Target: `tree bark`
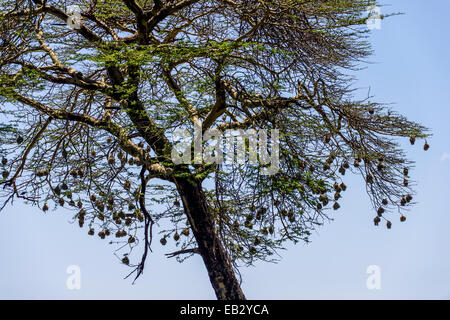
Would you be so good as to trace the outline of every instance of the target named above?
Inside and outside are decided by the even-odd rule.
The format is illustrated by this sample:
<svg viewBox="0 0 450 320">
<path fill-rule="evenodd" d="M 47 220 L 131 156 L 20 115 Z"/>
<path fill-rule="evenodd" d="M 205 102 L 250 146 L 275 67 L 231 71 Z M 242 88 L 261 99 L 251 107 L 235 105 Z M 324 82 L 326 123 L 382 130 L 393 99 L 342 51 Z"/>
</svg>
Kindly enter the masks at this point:
<svg viewBox="0 0 450 320">
<path fill-rule="evenodd" d="M 201 256 L 208 272 L 209 278 L 218 300 L 244 300 L 246 299 L 238 281 L 227 253 L 217 235 L 214 219 L 208 207 L 206 199 L 201 186 L 201 181 L 186 178 L 176 179 L 176 183 L 178 191 L 182 199 L 185 211 L 191 226 L 191 229 L 196 239 Z"/>
</svg>

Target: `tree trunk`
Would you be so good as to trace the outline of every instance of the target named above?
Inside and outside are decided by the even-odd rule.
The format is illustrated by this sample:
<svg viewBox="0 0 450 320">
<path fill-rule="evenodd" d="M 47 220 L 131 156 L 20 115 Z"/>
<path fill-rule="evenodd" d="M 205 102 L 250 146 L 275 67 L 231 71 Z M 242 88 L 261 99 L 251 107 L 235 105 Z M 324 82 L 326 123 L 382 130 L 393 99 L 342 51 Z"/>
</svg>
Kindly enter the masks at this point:
<svg viewBox="0 0 450 320">
<path fill-rule="evenodd" d="M 196 239 L 200 253 L 202 257 L 207 270 L 211 283 L 218 300 L 246 300 L 233 269 L 227 253 L 217 235 L 213 216 L 211 215 L 200 181 L 183 178 L 181 179 L 177 178 L 176 183 L 178 191 L 182 199 L 185 211 L 191 226 L 191 229 Z"/>
</svg>

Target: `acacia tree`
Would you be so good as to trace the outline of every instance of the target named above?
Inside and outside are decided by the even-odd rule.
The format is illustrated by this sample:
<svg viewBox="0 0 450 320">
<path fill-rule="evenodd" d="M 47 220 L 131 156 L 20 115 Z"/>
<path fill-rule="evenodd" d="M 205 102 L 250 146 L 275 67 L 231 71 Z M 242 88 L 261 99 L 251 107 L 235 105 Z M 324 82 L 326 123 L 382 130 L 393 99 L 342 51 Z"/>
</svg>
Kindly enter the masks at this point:
<svg viewBox="0 0 450 320">
<path fill-rule="evenodd" d="M 0 91 L 2 120 L 0 125 L 3 207 L 18 198 L 46 210 L 64 206 L 72 210 L 80 227 L 87 226 L 88 234 L 108 238 L 122 249 L 119 259 L 132 268 L 136 279 L 141 273 L 157 229 L 162 246 L 173 239 L 179 250 L 168 255 L 181 260 L 200 253 L 218 299 L 245 299 L 238 275 L 238 267 L 258 260 L 273 261 L 274 254 L 288 242 L 308 241 L 311 231 L 333 217 L 333 212 L 340 207 L 338 201 L 347 187 L 342 179 L 349 172 L 363 176 L 374 211 L 376 226 L 382 221 L 391 229 L 388 213 L 397 212 L 403 222 L 403 213 L 413 201 L 408 172 L 413 162 L 408 161 L 395 138 L 408 137 L 413 145 L 416 139 L 426 139 L 428 130 L 370 99 L 356 99 L 349 72 L 370 55 L 366 23 L 368 6 L 377 4 L 375 0 L 173 0 L 84 0 L 74 1 L 38 0 L 1 0 Z M 262 164 L 236 162 L 228 165 L 205 163 L 174 163 L 172 150 L 178 141 L 174 130 L 182 128 L 191 131 L 200 126 L 204 132 L 209 129 L 279 130 L 279 168 L 275 174 L 261 175 Z M 136 257 L 130 252 L 139 245 L 143 254 Z M 78 5 L 80 16 L 74 9 L 68 10 L 70 5 Z"/>
</svg>

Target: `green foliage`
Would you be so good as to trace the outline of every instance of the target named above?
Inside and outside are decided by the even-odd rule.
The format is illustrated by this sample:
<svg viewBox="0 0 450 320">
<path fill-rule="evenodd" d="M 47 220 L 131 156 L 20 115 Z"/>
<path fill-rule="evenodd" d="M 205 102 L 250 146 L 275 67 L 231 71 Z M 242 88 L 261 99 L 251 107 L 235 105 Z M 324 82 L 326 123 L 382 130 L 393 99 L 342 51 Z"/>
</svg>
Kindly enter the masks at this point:
<svg viewBox="0 0 450 320">
<path fill-rule="evenodd" d="M 344 178 L 351 173 L 361 176 L 367 183 L 367 190 L 374 209 L 385 208 L 386 214 L 406 211 L 414 194 L 403 169 L 413 167 L 398 144 L 397 138 L 426 139 L 430 136 L 426 128 L 368 99 L 356 100 L 348 73 L 372 53 L 367 38 L 367 7 L 377 4 L 375 0 L 294 0 L 245 2 L 199 1 L 179 9 L 152 10 L 150 2 L 136 1 L 140 8 L 131 10 L 123 0 L 83 2 L 83 27 L 77 31 L 65 27 L 63 4 L 57 1 L 46 2 L 54 8 L 44 14 L 36 4 L 31 12 L 26 1 L 19 1 L 15 8 L 10 1 L 0 1 L 1 39 L 6 43 L 0 54 L 0 89 L 2 121 L 0 128 L 1 155 L 9 158 L 2 170 L 12 174 L 2 180 L 1 198 L 10 201 L 11 195 L 40 206 L 64 207 L 73 211 L 74 221 L 100 237 L 123 248 L 120 259 L 131 265 L 131 251 L 142 242 L 148 245 L 149 225 L 159 224 L 163 244 L 173 244 L 179 249 L 193 249 L 196 245 L 186 213 L 175 181 L 188 181 L 193 188 L 202 183 L 207 208 L 213 217 L 219 237 L 235 266 L 252 263 L 257 260 L 275 261 L 277 251 L 285 247 L 286 241 L 309 242 L 313 230 L 332 218 L 346 189 Z M 249 163 L 218 166 L 194 163 L 175 165 L 170 156 L 176 140 L 175 129 L 185 129 L 192 133 L 199 122 L 217 129 L 265 130 L 278 129 L 280 133 L 280 169 L 274 176 L 261 175 L 262 166 Z"/>
</svg>

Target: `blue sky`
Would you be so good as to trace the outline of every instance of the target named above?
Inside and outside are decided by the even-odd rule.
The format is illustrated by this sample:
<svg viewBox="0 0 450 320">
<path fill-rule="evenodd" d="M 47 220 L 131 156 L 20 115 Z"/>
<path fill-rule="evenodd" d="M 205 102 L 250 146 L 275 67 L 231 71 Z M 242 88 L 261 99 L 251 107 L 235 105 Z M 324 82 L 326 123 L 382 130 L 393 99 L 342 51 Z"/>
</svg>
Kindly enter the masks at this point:
<svg viewBox="0 0 450 320">
<path fill-rule="evenodd" d="M 427 152 L 423 151 L 421 145 L 411 146 L 405 141 L 404 145 L 409 157 L 416 161 L 416 167 L 410 174 L 417 182 L 416 205 L 407 216 L 407 222 L 400 224 L 397 215 L 392 215 L 393 227 L 388 231 L 384 226 L 375 228 L 372 222 L 374 213 L 370 206 L 361 181 L 353 179 L 347 183 L 349 187 L 333 222 L 325 224 L 312 238 L 312 243 L 288 247 L 278 264 L 259 263 L 254 267 L 242 269 L 243 289 L 249 299 L 450 299 L 450 212 L 447 201 L 450 193 L 450 155 L 450 131 L 450 45 L 447 34 L 450 30 L 450 1 L 396 0 L 382 9 L 382 13 L 402 11 L 404 15 L 393 17 L 383 21 L 381 30 L 374 30 L 371 39 L 375 53 L 366 69 L 359 72 L 357 86 L 367 91 L 369 86 L 379 102 L 394 103 L 394 109 L 432 129 L 431 149 Z M 0 299 L 215 299 L 201 257 L 195 257 L 182 264 L 165 258 L 161 246 L 155 245 L 153 254 L 149 257 L 144 275 L 133 285 L 123 278 L 130 271 L 113 256 L 113 246 L 87 235 L 87 231 L 69 223 L 70 214 L 63 210 L 46 214 L 17 202 L 0 214 Z M 78 265 L 81 269 L 81 290 L 68 290 L 66 286 L 66 270 L 69 265 Z M 381 290 L 369 290 L 366 286 L 368 265 L 378 265 L 381 271 Z"/>
</svg>

